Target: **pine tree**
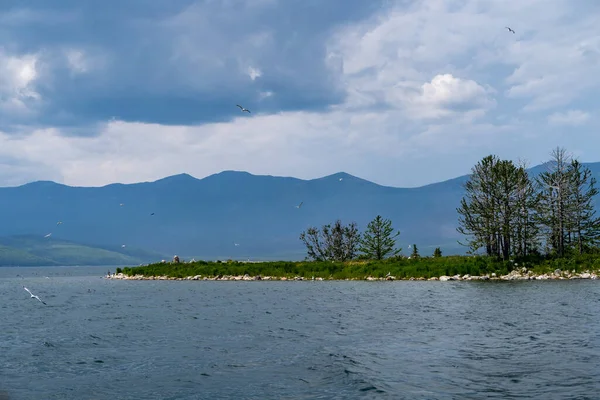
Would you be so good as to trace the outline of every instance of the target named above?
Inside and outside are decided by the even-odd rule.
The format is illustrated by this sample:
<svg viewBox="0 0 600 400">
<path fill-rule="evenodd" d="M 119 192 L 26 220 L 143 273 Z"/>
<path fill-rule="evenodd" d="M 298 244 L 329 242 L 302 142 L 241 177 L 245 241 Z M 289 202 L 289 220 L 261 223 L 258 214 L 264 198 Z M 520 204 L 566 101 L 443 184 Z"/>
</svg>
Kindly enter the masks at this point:
<svg viewBox="0 0 600 400">
<path fill-rule="evenodd" d="M 363 253 L 369 259 L 381 260 L 389 256 L 397 255 L 400 251 L 399 249 L 395 249 L 396 243 L 396 238 L 400 235 L 400 231 L 395 233 L 390 220 L 384 219 L 378 214 L 375 219 L 368 224 L 367 229 L 363 234 L 361 239 L 359 251 Z"/>
<path fill-rule="evenodd" d="M 433 253 L 433 257 L 436 258 L 442 257 L 442 252 L 440 248 L 441 247 L 436 247 Z"/>
<path fill-rule="evenodd" d="M 412 259 L 421 257 L 420 256 L 416 244 L 413 244 L 412 247 L 412 252 L 411 257 Z"/>
</svg>

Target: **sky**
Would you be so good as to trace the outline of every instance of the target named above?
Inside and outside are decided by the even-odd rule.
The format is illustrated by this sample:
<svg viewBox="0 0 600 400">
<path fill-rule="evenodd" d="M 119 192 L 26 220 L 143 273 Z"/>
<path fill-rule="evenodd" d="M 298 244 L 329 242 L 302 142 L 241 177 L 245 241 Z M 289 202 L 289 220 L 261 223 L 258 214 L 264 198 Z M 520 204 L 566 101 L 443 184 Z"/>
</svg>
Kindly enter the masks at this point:
<svg viewBox="0 0 600 400">
<path fill-rule="evenodd" d="M 77 186 L 100 186 L 115 182 L 128 183 L 154 180 L 184 172 L 200 178 L 226 170 L 311 179 L 342 171 L 387 186 L 416 187 L 467 174 L 475 163 L 489 154 L 512 160 L 526 160 L 533 166 L 548 160 L 551 150 L 560 145 L 584 162 L 600 162 L 600 3 L 596 0 L 414 0 L 167 0 L 161 1 L 3 0 L 0 4 L 0 186 L 13 186 L 42 179 Z M 242 113 L 237 103 L 251 111 Z"/>
</svg>

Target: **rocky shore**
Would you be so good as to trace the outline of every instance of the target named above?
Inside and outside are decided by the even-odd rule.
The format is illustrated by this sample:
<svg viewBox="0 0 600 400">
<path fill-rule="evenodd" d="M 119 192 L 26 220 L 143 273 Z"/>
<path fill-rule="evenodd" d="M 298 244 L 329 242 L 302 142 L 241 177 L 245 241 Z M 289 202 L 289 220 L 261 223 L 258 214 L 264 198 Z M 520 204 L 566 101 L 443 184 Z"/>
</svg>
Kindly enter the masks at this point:
<svg viewBox="0 0 600 400">
<path fill-rule="evenodd" d="M 421 281 L 466 281 L 485 280 L 496 281 L 500 280 L 504 281 L 519 280 L 565 280 L 588 279 L 596 280 L 599 279 L 600 271 L 587 271 L 578 273 L 574 270 L 570 271 L 565 271 L 558 269 L 552 273 L 536 274 L 532 271 L 525 268 L 522 268 L 512 271 L 508 274 L 498 276 L 494 273 L 480 276 L 460 275 L 425 278 L 404 278 L 400 279 L 393 276 L 388 276 L 381 278 L 369 276 L 363 279 L 356 278 L 347 280 L 388 281 L 400 280 Z M 165 276 L 150 276 L 136 275 L 130 276 L 120 273 L 116 274 L 105 275 L 105 279 L 138 280 L 175 280 L 179 281 L 186 280 L 223 281 L 259 281 L 263 280 L 268 281 L 274 280 L 283 281 L 301 281 L 308 280 L 313 281 L 334 280 L 320 277 L 305 278 L 300 276 L 292 277 L 252 276 L 247 275 L 239 276 L 235 276 L 219 275 L 214 277 L 210 277 L 199 275 L 182 278 L 169 277 Z"/>
</svg>

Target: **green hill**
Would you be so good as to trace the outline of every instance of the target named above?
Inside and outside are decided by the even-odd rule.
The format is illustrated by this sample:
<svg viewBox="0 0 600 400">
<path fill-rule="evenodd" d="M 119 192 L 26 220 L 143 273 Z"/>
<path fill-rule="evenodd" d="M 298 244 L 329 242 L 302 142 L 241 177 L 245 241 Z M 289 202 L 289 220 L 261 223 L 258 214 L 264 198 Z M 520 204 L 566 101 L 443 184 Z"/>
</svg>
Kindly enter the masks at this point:
<svg viewBox="0 0 600 400">
<path fill-rule="evenodd" d="M 111 249 L 91 246 L 65 240 L 57 239 L 51 237 L 47 238 L 30 235 L 20 235 L 16 236 L 0 237 L 0 266 L 29 266 L 78 265 L 135 265 L 147 262 L 151 260 L 155 262 L 163 258 L 163 256 L 139 249 L 119 248 Z"/>
<path fill-rule="evenodd" d="M 55 261 L 37 256 L 26 251 L 11 247 L 2 245 L 0 245 L 0 266 L 42 266 L 40 265 L 48 266 L 59 265 Z"/>
</svg>

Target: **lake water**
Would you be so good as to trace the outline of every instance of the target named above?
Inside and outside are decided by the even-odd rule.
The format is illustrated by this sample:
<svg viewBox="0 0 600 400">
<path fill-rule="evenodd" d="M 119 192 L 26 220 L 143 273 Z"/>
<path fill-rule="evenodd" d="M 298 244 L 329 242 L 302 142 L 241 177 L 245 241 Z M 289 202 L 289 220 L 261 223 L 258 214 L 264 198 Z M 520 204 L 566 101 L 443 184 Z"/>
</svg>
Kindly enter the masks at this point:
<svg viewBox="0 0 600 400">
<path fill-rule="evenodd" d="M 600 281 L 442 282 L 310 282 L 126 281 L 101 279 L 109 268 L 88 267 L 0 268 L 0 399 L 415 399 L 597 399 L 600 392 Z M 23 285 L 47 302 L 46 306 L 30 298 Z"/>
</svg>

